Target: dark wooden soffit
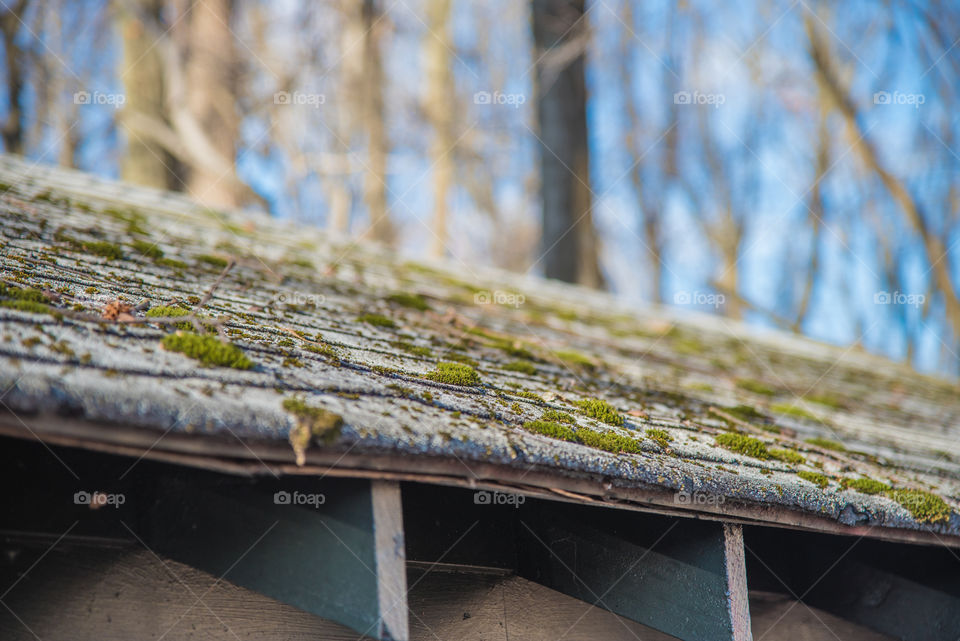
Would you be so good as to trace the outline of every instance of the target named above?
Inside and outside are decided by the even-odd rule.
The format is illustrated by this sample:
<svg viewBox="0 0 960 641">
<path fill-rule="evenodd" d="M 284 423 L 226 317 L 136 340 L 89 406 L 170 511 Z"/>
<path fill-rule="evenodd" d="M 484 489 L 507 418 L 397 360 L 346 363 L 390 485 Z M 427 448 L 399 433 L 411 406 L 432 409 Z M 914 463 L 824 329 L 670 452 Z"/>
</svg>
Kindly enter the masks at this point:
<svg viewBox="0 0 960 641">
<path fill-rule="evenodd" d="M 692 507 L 677 500 L 677 493 L 659 486 L 623 485 L 602 477 L 558 475 L 555 470 L 531 468 L 523 469 L 500 464 L 469 462 L 444 458 L 373 454 L 359 451 L 330 451 L 317 448 L 308 452 L 305 466 L 298 466 L 290 462 L 289 448 L 283 443 L 226 441 L 221 437 L 169 433 L 158 439 L 155 433 L 115 426 L 104 427 L 80 420 L 32 418 L 24 419 L 0 415 L 0 434 L 46 443 L 185 465 L 202 469 L 246 476 L 277 475 L 360 478 L 420 482 L 438 485 L 506 491 L 546 499 L 729 523 L 772 526 L 779 528 L 926 545 L 946 546 L 960 549 L 960 538 L 931 530 L 914 530 L 876 526 L 851 526 L 801 510 L 792 510 L 779 505 L 727 501 L 714 503 L 704 502 Z"/>
</svg>

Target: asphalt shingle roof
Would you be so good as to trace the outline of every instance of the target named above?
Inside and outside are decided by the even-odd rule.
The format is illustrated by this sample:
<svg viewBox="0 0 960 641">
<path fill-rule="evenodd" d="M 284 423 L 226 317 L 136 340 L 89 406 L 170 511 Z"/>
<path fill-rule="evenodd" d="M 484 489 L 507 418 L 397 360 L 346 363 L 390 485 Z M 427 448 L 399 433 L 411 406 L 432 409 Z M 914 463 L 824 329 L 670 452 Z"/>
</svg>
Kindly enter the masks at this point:
<svg viewBox="0 0 960 641">
<path fill-rule="evenodd" d="M 428 264 L 410 262 L 376 247 L 255 214 L 211 212 L 180 196 L 0 157 L 0 427 L 5 434 L 54 439 L 93 447 L 150 448 L 150 456 L 183 456 L 302 473 L 334 467 L 336 473 L 408 475 L 452 483 L 492 483 L 574 499 L 629 503 L 668 511 L 905 538 L 960 540 L 960 440 L 958 383 L 932 378 L 860 350 L 835 347 L 706 315 L 653 307 L 630 309 L 611 295 L 452 261 Z M 231 341 L 252 366 L 248 369 L 206 365 L 176 350 L 176 340 L 192 341 L 195 327 L 151 322 L 146 313 L 162 306 L 191 310 L 201 304 L 202 335 Z M 449 385 L 437 370 L 440 361 L 473 367 L 480 385 Z M 858 477 L 917 492 L 882 491 L 883 485 L 844 487 Z M 306 444 L 299 469 L 291 442 Z M 592 408 L 577 404 L 602 399 L 613 409 Z"/>
</svg>

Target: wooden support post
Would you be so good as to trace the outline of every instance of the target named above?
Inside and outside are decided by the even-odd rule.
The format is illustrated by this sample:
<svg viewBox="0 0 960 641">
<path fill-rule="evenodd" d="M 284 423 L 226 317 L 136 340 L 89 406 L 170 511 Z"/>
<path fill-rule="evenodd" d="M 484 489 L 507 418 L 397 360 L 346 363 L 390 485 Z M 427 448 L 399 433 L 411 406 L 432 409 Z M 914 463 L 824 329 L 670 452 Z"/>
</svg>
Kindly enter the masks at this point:
<svg viewBox="0 0 960 641">
<path fill-rule="evenodd" d="M 382 640 L 408 641 L 404 537 L 398 484 L 390 482 L 359 480 L 278 483 L 268 489 L 232 485 L 228 488 L 206 487 L 199 483 L 164 480 L 156 505 L 143 524 L 149 545 L 164 555 L 313 614 L 343 624 L 360 633 Z"/>
<path fill-rule="evenodd" d="M 529 519 L 521 519 L 522 548 L 519 555 L 521 576 L 686 641 L 749 641 L 751 637 L 742 533 L 741 526 L 622 513 L 559 509 L 541 510 Z"/>
</svg>

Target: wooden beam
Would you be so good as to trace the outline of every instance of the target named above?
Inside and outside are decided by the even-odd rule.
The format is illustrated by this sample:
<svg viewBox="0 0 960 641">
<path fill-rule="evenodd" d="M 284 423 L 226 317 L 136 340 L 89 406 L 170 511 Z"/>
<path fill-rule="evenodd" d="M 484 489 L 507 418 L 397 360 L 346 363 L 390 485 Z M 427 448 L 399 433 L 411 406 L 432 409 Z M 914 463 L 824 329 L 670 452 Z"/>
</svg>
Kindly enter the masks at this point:
<svg viewBox="0 0 960 641">
<path fill-rule="evenodd" d="M 751 637 L 742 534 L 740 526 L 639 515 L 554 509 L 542 510 L 521 519 L 520 576 L 687 641 L 748 641 Z"/>
<path fill-rule="evenodd" d="M 343 624 L 363 634 L 385 641 L 408 641 L 404 538 L 398 485 L 392 482 L 352 480 L 282 482 L 256 485 L 205 486 L 193 479 L 188 483 L 166 478 L 157 492 L 157 502 L 143 523 L 148 546 L 169 557 L 318 616 Z"/>
</svg>

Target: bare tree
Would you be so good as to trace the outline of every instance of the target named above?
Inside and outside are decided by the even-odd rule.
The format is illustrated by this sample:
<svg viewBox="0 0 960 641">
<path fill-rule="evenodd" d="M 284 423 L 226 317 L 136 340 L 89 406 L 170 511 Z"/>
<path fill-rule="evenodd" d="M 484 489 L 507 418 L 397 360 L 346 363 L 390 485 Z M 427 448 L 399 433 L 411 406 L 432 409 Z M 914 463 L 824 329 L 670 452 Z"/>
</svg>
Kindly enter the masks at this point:
<svg viewBox="0 0 960 641">
<path fill-rule="evenodd" d="M 441 258 L 446 252 L 448 217 L 448 200 L 454 172 L 454 143 L 453 130 L 454 86 L 450 58 L 451 46 L 449 26 L 451 0 L 428 0 L 426 8 L 427 28 L 424 38 L 425 73 L 427 80 L 424 109 L 433 131 L 429 154 L 433 175 L 433 234 L 430 247 L 430 255 Z"/>
<path fill-rule="evenodd" d="M 597 236 L 593 225 L 586 113 L 585 53 L 589 37 L 584 0 L 532 0 L 532 21 L 535 51 L 538 135 L 540 144 L 542 219 L 541 249 L 546 276 L 602 289 L 605 284 L 599 265 Z"/>
<path fill-rule="evenodd" d="M 26 59 L 25 53 L 16 42 L 16 38 L 21 28 L 23 14 L 26 7 L 26 0 L 20 0 L 5 6 L 5 10 L 0 16 L 0 33 L 6 65 L 6 89 L 8 105 L 7 117 L 1 126 L 2 137 L 5 151 L 20 154 L 24 152 L 24 132 L 21 103 L 23 98 L 24 80 L 23 75 Z"/>
</svg>

